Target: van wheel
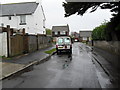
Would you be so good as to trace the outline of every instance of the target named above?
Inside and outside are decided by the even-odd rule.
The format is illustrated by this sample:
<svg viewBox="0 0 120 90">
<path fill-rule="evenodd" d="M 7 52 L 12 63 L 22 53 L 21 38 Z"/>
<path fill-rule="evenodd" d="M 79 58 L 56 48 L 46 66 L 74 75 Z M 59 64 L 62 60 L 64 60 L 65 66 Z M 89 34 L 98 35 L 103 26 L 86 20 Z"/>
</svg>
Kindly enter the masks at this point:
<svg viewBox="0 0 120 90">
<path fill-rule="evenodd" d="M 59 55 L 59 51 L 57 49 L 57 55 Z"/>
<path fill-rule="evenodd" d="M 72 53 L 72 49 L 70 49 L 70 53 Z"/>
</svg>

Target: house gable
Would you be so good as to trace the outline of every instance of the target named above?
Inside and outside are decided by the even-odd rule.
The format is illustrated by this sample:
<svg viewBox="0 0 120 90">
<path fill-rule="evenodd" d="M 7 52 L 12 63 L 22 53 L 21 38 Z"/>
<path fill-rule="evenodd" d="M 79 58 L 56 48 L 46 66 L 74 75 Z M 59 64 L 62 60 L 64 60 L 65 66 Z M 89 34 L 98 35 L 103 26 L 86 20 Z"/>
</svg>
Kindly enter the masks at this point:
<svg viewBox="0 0 120 90">
<path fill-rule="evenodd" d="M 69 34 L 69 26 L 68 25 L 66 26 L 53 26 L 52 29 L 52 35 L 53 37 L 56 36 L 54 37 L 58 36 L 56 37 L 61 36 L 68 36 Z"/>
<path fill-rule="evenodd" d="M 92 31 L 80 31 L 80 37 L 91 37 Z"/>
<path fill-rule="evenodd" d="M 43 10 L 41 3 L 31 2 L 26 2 L 22 3 L 8 4 L 3 4 L 2 7 L 1 11 L 3 11 L 0 18 L 1 20 L 0 25 L 3 26 L 9 25 L 13 28 L 15 28 L 20 29 L 25 28 L 26 33 L 31 34 L 45 34 L 45 18 Z M 7 9 L 7 8 L 9 9 L 4 11 L 2 10 Z M 9 13 L 7 12 L 12 11 Z"/>
</svg>

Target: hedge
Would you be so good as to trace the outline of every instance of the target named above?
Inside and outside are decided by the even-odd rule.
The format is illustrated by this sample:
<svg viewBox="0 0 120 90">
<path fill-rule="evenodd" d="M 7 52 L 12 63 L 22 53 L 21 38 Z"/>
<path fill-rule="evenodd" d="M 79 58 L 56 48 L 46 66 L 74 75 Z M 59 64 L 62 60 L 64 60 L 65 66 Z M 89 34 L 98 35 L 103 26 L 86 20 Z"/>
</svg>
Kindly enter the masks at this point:
<svg viewBox="0 0 120 90">
<path fill-rule="evenodd" d="M 105 25 L 101 25 L 95 28 L 92 32 L 92 39 L 95 40 L 105 40 L 105 31 L 106 25 L 104 24 Z"/>
</svg>

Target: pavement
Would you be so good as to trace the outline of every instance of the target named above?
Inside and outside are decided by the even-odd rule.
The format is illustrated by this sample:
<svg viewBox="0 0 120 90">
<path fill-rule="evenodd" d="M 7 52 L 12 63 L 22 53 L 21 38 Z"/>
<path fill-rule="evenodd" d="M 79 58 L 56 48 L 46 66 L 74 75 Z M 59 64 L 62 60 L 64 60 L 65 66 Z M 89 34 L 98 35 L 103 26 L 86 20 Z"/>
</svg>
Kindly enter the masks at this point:
<svg viewBox="0 0 120 90">
<path fill-rule="evenodd" d="M 48 59 L 52 54 L 49 55 L 49 54 L 44 53 L 44 52 L 53 48 L 54 48 L 56 47 L 52 46 L 44 49 L 39 50 L 35 52 L 30 53 L 19 56 L 4 60 L 0 59 L 0 80 L 6 79 L 7 78 L 13 75 L 14 75 L 19 72 L 22 71 L 27 68 L 33 65 L 41 62 Z"/>
<path fill-rule="evenodd" d="M 93 47 L 89 46 L 85 46 L 88 47 L 92 52 L 92 56 L 97 63 L 102 67 L 105 72 L 110 78 L 110 82 L 114 84 L 114 86 L 119 87 L 120 87 L 120 73 L 118 67 L 118 62 L 116 63 L 113 63 L 119 59 L 118 56 L 111 54 L 110 53 L 100 49 Z M 116 64 L 116 66 L 114 65 Z"/>
</svg>

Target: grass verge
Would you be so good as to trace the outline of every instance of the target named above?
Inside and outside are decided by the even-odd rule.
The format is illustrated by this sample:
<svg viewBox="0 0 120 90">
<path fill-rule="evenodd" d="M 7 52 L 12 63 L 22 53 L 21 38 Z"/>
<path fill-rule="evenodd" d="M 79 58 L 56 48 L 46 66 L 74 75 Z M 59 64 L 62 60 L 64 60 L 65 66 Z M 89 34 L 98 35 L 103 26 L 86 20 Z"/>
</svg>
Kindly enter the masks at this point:
<svg viewBox="0 0 120 90">
<path fill-rule="evenodd" d="M 4 61 L 4 59 L 8 60 L 11 59 L 11 58 L 3 56 L 0 56 L 0 59 L 1 57 Z"/>
<path fill-rule="evenodd" d="M 51 54 L 56 51 L 56 48 L 53 48 L 53 49 L 46 51 L 45 52 L 45 53 L 50 54 Z"/>
</svg>

